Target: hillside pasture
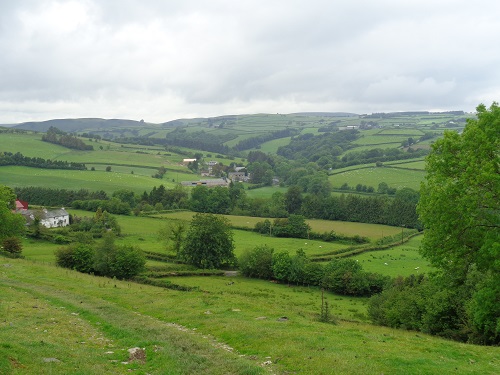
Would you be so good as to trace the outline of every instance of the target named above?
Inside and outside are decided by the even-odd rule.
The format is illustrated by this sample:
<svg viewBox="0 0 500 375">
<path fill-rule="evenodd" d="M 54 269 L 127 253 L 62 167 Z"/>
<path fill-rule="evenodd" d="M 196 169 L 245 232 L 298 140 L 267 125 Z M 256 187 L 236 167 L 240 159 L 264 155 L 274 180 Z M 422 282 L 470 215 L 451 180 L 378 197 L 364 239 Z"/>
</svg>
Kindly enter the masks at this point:
<svg viewBox="0 0 500 375">
<path fill-rule="evenodd" d="M 173 188 L 175 184 L 166 180 L 160 180 L 138 174 L 110 172 L 106 172 L 101 170 L 91 171 L 59 170 L 11 166 L 0 167 L 0 183 L 13 188 L 18 187 L 35 186 L 47 188 L 62 188 L 70 190 L 78 190 L 83 188 L 93 191 L 103 190 L 110 195 L 115 191 L 120 190 L 125 188 L 133 191 L 138 194 L 142 194 L 145 191 L 150 191 L 153 187 L 162 184 L 167 188 Z"/>
<path fill-rule="evenodd" d="M 0 260 L 3 278 L 1 282 L 2 306 L 0 372 L 16 374 L 29 373 L 74 373 L 76 367 L 79 373 L 120 374 L 131 373 L 165 373 L 165 369 L 175 369 L 175 374 L 254 374 L 267 373 L 332 374 L 392 374 L 472 373 L 493 374 L 498 370 L 499 348 L 468 345 L 412 332 L 373 326 L 363 323 L 366 318 L 366 300 L 325 294 L 333 315 L 339 319 L 337 325 L 317 322 L 321 303 L 320 289 L 275 284 L 262 280 L 253 280 L 236 277 L 191 277 L 168 279 L 174 283 L 196 286 L 200 289 L 184 292 L 97 277 L 55 267 L 21 260 Z M 144 362 L 128 362 L 127 348 L 145 348 L 146 358 Z M 58 362 L 44 362 L 43 358 L 56 358 Z"/>
<path fill-rule="evenodd" d="M 423 131 L 417 128 L 412 128 L 404 127 L 406 128 L 400 127 L 402 128 L 399 127 L 395 128 L 385 128 L 381 130 L 376 134 L 378 135 L 391 136 L 400 136 L 413 137 L 425 135 Z"/>
<path fill-rule="evenodd" d="M 42 135 L 41 133 L 29 133 L 25 134 L 15 133 L 0 133 L 0 152 L 8 152 L 15 153 L 19 152 L 25 156 L 32 157 L 38 157 L 46 159 L 54 159 L 58 157 L 62 158 L 58 160 L 66 160 L 63 156 L 72 152 L 72 150 L 65 147 L 42 141 L 41 139 Z"/>
<path fill-rule="evenodd" d="M 365 271 L 370 272 L 378 273 L 393 277 L 400 276 L 407 276 L 414 274 L 428 273 L 436 270 L 429 265 L 428 261 L 422 258 L 418 251 L 423 235 L 419 235 L 412 238 L 407 242 L 386 250 L 380 250 L 368 252 L 352 256 L 351 259 L 354 259 L 360 263 Z"/>
<path fill-rule="evenodd" d="M 381 182 L 386 182 L 391 187 L 399 189 L 406 187 L 411 188 L 415 190 L 419 190 L 420 184 L 424 179 L 425 175 L 425 171 L 418 171 L 401 169 L 386 167 L 369 167 L 371 168 L 356 169 L 329 176 L 329 180 L 334 188 L 340 188 L 344 183 L 348 183 L 350 187 L 354 187 L 358 184 L 372 186 L 376 189 Z"/>
<path fill-rule="evenodd" d="M 372 134 L 374 135 L 363 136 L 354 141 L 353 144 L 363 146 L 368 145 L 373 147 L 371 148 L 393 148 L 389 145 L 396 145 L 400 146 L 402 142 L 407 140 L 409 138 L 403 135 L 379 134 Z"/>
<path fill-rule="evenodd" d="M 332 230 L 337 233 L 349 236 L 357 235 L 375 240 L 385 236 L 393 235 L 399 233 L 400 228 L 383 225 L 349 222 L 321 220 L 312 219 L 305 221 L 310 225 L 312 230 L 320 233 L 332 231 Z M 263 221 L 267 218 L 228 215 L 222 215 L 227 218 L 233 226 L 238 227 L 254 228 L 256 223 Z M 168 213 L 155 216 L 167 219 L 172 219 L 186 221 L 190 221 L 195 213 L 188 211 L 180 211 L 178 212 Z M 272 222 L 275 219 L 269 218 Z"/>
<path fill-rule="evenodd" d="M 251 150 L 258 151 L 262 151 L 260 152 L 275 154 L 277 151 L 279 147 L 285 146 L 289 144 L 291 140 L 291 137 L 284 137 L 286 138 L 281 138 L 265 142 L 261 144 L 260 148 L 255 148 Z"/>
</svg>

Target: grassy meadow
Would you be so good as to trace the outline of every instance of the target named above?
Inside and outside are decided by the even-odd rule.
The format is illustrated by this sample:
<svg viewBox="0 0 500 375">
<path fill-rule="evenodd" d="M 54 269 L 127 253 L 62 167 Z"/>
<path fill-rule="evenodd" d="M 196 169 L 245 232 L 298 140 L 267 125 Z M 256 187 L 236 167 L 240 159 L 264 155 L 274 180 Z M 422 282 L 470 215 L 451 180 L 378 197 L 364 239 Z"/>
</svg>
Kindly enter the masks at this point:
<svg viewBox="0 0 500 375">
<path fill-rule="evenodd" d="M 176 291 L 87 275 L 27 260 L 0 259 L 0 289 L 2 294 L 0 307 L 3 318 L 0 322 L 0 373 L 11 374 L 37 373 L 42 374 L 122 374 L 132 372 L 140 374 L 259 374 L 263 373 L 286 374 L 292 373 L 303 374 L 422 374 L 445 373 L 468 374 L 494 374 L 498 371 L 500 348 L 473 346 L 445 340 L 419 333 L 372 326 L 363 322 L 366 317 L 366 300 L 327 295 L 337 325 L 317 322 L 321 301 L 321 291 L 315 288 L 280 285 L 260 280 L 251 280 L 238 277 L 183 278 L 182 283 L 201 288 L 190 292 Z M 127 349 L 135 347 L 144 348 L 146 361 L 130 362 Z"/>
<path fill-rule="evenodd" d="M 329 176 L 329 181 L 334 188 L 340 188 L 344 183 L 348 183 L 350 187 L 354 187 L 358 184 L 369 186 L 373 186 L 376 190 L 380 182 L 386 182 L 390 188 L 391 187 L 399 189 L 406 187 L 408 187 L 418 191 L 420 187 L 420 183 L 424 180 L 425 174 L 425 170 L 414 170 L 399 168 L 393 168 L 389 167 L 373 167 L 354 169 L 341 173 L 336 174 Z"/>
<path fill-rule="evenodd" d="M 143 250 L 161 253 L 165 253 L 169 244 L 161 240 L 159 234 L 160 230 L 179 222 L 184 222 L 187 226 L 195 213 L 187 211 L 149 216 L 116 216 L 122 231 L 122 236 L 117 238 L 117 243 L 137 246 Z M 240 256 L 244 251 L 252 249 L 260 245 L 267 245 L 274 248 L 276 252 L 286 251 L 293 255 L 298 249 L 302 249 L 309 255 L 319 255 L 344 248 L 350 245 L 312 240 L 289 238 L 281 238 L 271 237 L 246 230 L 237 230 L 233 230 L 235 245 L 235 256 Z M 394 235 L 400 233 L 400 228 L 381 225 L 320 220 L 307 220 L 313 231 L 324 232 L 333 230 L 337 233 L 352 236 L 357 234 L 366 237 L 374 241 L 384 236 Z M 54 251 L 61 246 L 45 242 L 37 242 L 30 240 L 25 240 L 23 253 L 28 259 L 55 263 Z M 226 215 L 232 226 L 252 229 L 257 222 L 266 220 L 262 218 Z M 81 217 L 93 216 L 92 212 L 68 209 L 71 214 Z"/>
<path fill-rule="evenodd" d="M 78 190 L 82 188 L 93 191 L 102 190 L 109 194 L 121 189 L 126 188 L 135 192 L 141 195 L 145 190 L 150 191 L 153 187 L 162 184 L 168 188 L 174 187 L 175 183 L 169 181 L 169 177 L 176 178 L 176 174 L 167 174 L 163 180 L 154 179 L 150 176 L 146 176 L 138 174 L 110 172 L 104 172 L 104 165 L 101 170 L 92 171 L 62 170 L 34 168 L 14 166 L 4 166 L 0 168 L 0 183 L 12 187 L 35 186 L 50 188 L 64 188 L 70 190 Z"/>
</svg>

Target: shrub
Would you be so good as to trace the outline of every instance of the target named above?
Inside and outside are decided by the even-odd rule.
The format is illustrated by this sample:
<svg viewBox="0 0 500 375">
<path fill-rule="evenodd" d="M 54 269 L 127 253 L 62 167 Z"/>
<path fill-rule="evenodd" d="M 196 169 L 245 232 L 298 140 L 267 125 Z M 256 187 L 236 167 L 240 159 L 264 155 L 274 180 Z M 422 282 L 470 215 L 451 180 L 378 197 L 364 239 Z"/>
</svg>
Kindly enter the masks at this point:
<svg viewBox="0 0 500 375">
<path fill-rule="evenodd" d="M 265 279 L 269 279 L 273 277 L 272 261 L 274 249 L 269 247 L 266 245 L 262 245 L 254 248 L 254 249 L 245 251 L 241 256 L 238 261 L 240 271 L 244 276 Z"/>
<path fill-rule="evenodd" d="M 2 242 L 3 250 L 13 257 L 20 257 L 22 252 L 22 243 L 20 239 L 18 237 L 12 236 L 13 237 L 8 237 L 4 238 Z"/>
<path fill-rule="evenodd" d="M 56 260 L 56 264 L 62 267 L 76 270 L 80 272 L 89 273 L 94 272 L 93 262 L 94 264 L 94 249 L 90 245 L 81 243 L 74 243 L 69 246 L 60 248 L 55 252 Z"/>
<path fill-rule="evenodd" d="M 136 247 L 126 245 L 117 247 L 112 260 L 110 267 L 111 274 L 109 276 L 121 279 L 128 279 L 134 277 L 144 270 L 144 267 L 146 263 L 146 259 L 143 252 Z"/>
</svg>

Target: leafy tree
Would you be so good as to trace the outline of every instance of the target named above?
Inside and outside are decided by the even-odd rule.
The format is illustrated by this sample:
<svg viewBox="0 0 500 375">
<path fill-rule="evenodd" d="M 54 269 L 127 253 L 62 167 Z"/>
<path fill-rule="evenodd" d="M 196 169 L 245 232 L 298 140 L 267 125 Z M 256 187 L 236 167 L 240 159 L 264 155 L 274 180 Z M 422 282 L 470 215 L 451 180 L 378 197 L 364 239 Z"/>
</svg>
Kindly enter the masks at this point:
<svg viewBox="0 0 500 375">
<path fill-rule="evenodd" d="M 231 181 L 228 188 L 229 194 L 231 210 L 238 206 L 243 206 L 246 198 L 246 194 L 244 189 L 244 185 L 240 182 L 235 182 Z"/>
<path fill-rule="evenodd" d="M 12 189 L 6 186 L 0 185 L 0 201 L 3 201 L 7 208 L 11 209 L 15 209 L 15 205 L 16 195 Z"/>
<path fill-rule="evenodd" d="M 67 268 L 74 269 L 80 272 L 89 273 L 94 271 L 94 249 L 89 244 L 79 243 L 74 243 L 68 246 L 60 248 L 55 252 L 57 265 Z"/>
<path fill-rule="evenodd" d="M 394 327 L 413 329 L 460 340 L 485 344 L 500 344 L 500 222 L 500 108 L 494 102 L 488 110 L 483 104 L 477 107 L 477 119 L 469 120 L 462 134 L 446 131 L 444 137 L 433 144 L 431 153 L 427 159 L 427 177 L 421 188 L 421 196 L 418 206 L 420 218 L 426 230 L 421 252 L 440 272 L 426 279 L 414 280 L 409 278 L 387 290 L 370 302 L 369 313 L 376 322 Z M 406 191 L 394 198 L 415 204 L 411 192 Z"/>
<path fill-rule="evenodd" d="M 278 253 L 273 254 L 272 263 L 272 267 L 274 276 L 278 281 L 285 282 L 289 280 L 290 276 L 290 272 L 292 261 L 290 256 L 288 252 L 283 251 Z"/>
<path fill-rule="evenodd" d="M 477 106 L 477 120 L 469 120 L 462 134 L 451 131 L 446 131 L 443 138 L 436 141 L 432 147 L 432 152 L 427 159 L 427 177 L 421 188 L 421 196 L 418 210 L 426 231 L 421 253 L 435 266 L 459 276 L 464 280 L 472 264 L 482 271 L 490 271 L 500 274 L 500 207 L 500 108 L 497 103 L 493 103 L 488 111 L 484 105 Z"/>
<path fill-rule="evenodd" d="M 143 270 L 146 262 L 145 256 L 141 250 L 135 247 L 126 245 L 118 246 L 115 243 L 115 237 L 113 233 L 109 232 L 104 235 L 101 243 L 95 248 L 94 255 L 94 268 L 97 273 L 104 276 L 115 277 L 122 279 L 127 279 L 135 276 Z"/>
<path fill-rule="evenodd" d="M 290 214 L 294 214 L 299 213 L 299 212 L 301 208 L 303 199 L 302 196 L 302 190 L 299 186 L 293 185 L 295 186 L 290 186 L 285 194 L 285 205 L 287 210 Z"/>
<path fill-rule="evenodd" d="M 306 264 L 310 262 L 305 253 L 303 249 L 299 249 L 293 257 L 291 257 L 290 273 L 289 277 L 289 281 L 297 285 L 301 284 L 305 284 L 306 280 Z"/>
<path fill-rule="evenodd" d="M 116 277 L 120 279 L 128 279 L 133 277 L 143 271 L 146 263 L 146 259 L 143 252 L 137 247 L 126 245 L 121 245 L 116 248 L 110 267 L 110 277 Z"/>
<path fill-rule="evenodd" d="M 112 196 L 118 199 L 122 202 L 124 203 L 128 203 L 131 207 L 135 207 L 137 203 L 137 199 L 138 200 L 133 191 L 125 189 L 120 189 L 122 190 L 115 191 Z"/>
<path fill-rule="evenodd" d="M 212 269 L 227 265 L 232 265 L 235 263 L 233 234 L 229 222 L 226 218 L 212 214 L 204 214 L 198 213 L 193 217 L 185 239 L 179 255 L 182 260 L 199 268 Z"/>
<path fill-rule="evenodd" d="M 175 223 L 174 225 L 166 224 L 159 229 L 158 234 L 159 239 L 164 242 L 165 246 L 167 250 L 172 250 L 178 256 L 184 239 L 185 227 L 184 223 Z"/>
<path fill-rule="evenodd" d="M 272 262 L 274 249 L 266 245 L 259 245 L 253 249 L 245 251 L 238 260 L 239 269 L 244 276 L 265 279 L 270 279 L 273 275 Z"/>
<path fill-rule="evenodd" d="M 115 244 L 115 236 L 113 232 L 108 232 L 103 235 L 102 242 L 97 245 L 95 249 L 94 258 L 94 263 L 93 267 L 98 274 L 105 276 L 109 276 L 111 273 L 111 265 L 114 255 L 116 249 Z"/>
<path fill-rule="evenodd" d="M 285 217 L 289 214 L 288 213 L 285 206 L 285 198 L 283 193 L 278 191 L 278 192 L 273 193 L 273 194 L 269 203 L 268 208 L 268 212 L 270 217 L 275 217 L 273 218 L 281 217 Z"/>
</svg>

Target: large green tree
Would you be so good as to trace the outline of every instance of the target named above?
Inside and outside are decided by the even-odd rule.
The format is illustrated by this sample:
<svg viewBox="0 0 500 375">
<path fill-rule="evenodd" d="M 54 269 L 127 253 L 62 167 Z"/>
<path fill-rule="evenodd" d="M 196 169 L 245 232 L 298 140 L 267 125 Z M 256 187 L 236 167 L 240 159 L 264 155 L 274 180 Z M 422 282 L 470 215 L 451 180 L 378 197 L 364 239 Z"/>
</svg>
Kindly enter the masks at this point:
<svg viewBox="0 0 500 375">
<path fill-rule="evenodd" d="M 455 298 L 453 311 L 447 310 L 445 315 L 456 314 L 464 323 L 464 327 L 456 327 L 457 332 L 463 328 L 468 332 L 468 340 L 489 344 L 500 344 L 500 162 L 500 108 L 497 103 L 493 103 L 488 110 L 484 105 L 477 106 L 477 119 L 469 120 L 462 133 L 446 132 L 443 138 L 435 142 L 427 159 L 427 177 L 421 188 L 421 196 L 418 208 L 419 214 L 426 231 L 421 252 L 435 266 L 442 271 L 440 286 L 441 292 L 446 292 L 449 297 L 463 293 L 463 297 Z M 436 301 L 429 301 L 430 305 L 437 306 Z"/>
<path fill-rule="evenodd" d="M 182 247 L 179 253 L 179 257 L 186 262 L 199 268 L 214 269 L 227 265 L 231 265 L 235 263 L 233 234 L 229 222 L 226 218 L 212 214 L 203 214 L 199 213 L 193 216 Z"/>
<path fill-rule="evenodd" d="M 433 265 L 444 270 L 453 272 L 457 277 L 465 277 L 473 265 L 483 271 L 490 270 L 500 272 L 500 255 L 498 243 L 500 242 L 500 108 L 496 102 L 488 109 L 483 105 L 477 106 L 477 119 L 468 121 L 463 133 L 445 132 L 444 137 L 433 144 L 431 153 L 427 159 L 427 177 L 421 188 L 421 195 L 418 211 L 426 231 L 422 249 L 422 254 L 431 261 Z"/>
</svg>

